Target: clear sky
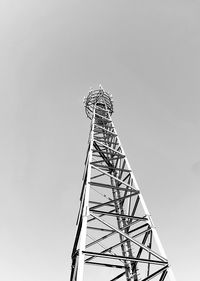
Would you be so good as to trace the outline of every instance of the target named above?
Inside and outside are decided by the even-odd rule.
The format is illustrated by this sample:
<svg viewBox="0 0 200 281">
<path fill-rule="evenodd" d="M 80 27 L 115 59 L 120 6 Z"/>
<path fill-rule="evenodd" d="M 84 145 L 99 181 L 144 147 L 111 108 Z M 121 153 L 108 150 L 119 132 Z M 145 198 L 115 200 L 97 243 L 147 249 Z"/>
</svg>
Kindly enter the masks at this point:
<svg viewBox="0 0 200 281">
<path fill-rule="evenodd" d="M 113 119 L 129 161 L 133 169 L 178 281 L 196 280 L 199 273 L 199 245 L 200 227 L 199 220 L 200 206 L 199 202 L 200 190 L 200 79 L 200 2 L 193 0 L 152 0 L 148 1 L 140 0 L 100 0 L 71 1 L 51 0 L 1 0 L 0 7 L 0 69 L 1 75 L 0 92 L 0 279 L 4 281 L 64 281 L 69 280 L 71 262 L 70 256 L 75 233 L 75 222 L 78 209 L 82 175 L 90 123 L 84 112 L 82 101 L 91 86 L 95 89 L 101 83 L 105 90 L 109 91 L 114 96 L 114 110 Z"/>
</svg>

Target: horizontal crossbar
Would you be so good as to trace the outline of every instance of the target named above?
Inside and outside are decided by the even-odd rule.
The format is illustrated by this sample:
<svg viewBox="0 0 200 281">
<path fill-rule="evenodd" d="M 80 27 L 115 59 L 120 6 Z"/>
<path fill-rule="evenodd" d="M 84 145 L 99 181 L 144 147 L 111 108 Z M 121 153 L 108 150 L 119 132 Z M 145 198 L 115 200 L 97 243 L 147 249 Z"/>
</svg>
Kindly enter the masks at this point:
<svg viewBox="0 0 200 281">
<path fill-rule="evenodd" d="M 83 251 L 84 254 L 88 256 L 93 256 L 103 258 L 115 259 L 120 260 L 135 262 L 148 263 L 160 265 L 164 265 L 169 263 L 168 262 L 162 261 L 157 260 L 145 259 L 130 257 L 123 256 L 117 255 L 104 254 L 95 252 Z"/>
</svg>

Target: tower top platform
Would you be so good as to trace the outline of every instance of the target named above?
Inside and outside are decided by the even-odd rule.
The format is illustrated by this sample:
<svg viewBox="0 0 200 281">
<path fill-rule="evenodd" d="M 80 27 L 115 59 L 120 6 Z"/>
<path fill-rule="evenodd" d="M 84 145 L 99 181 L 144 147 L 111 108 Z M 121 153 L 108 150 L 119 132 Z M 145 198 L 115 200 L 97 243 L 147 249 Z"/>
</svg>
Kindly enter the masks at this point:
<svg viewBox="0 0 200 281">
<path fill-rule="evenodd" d="M 107 92 L 105 92 L 101 86 L 102 85 L 100 85 L 98 90 L 90 90 L 88 96 L 84 98 L 85 111 L 88 118 L 92 118 L 93 111 L 95 106 L 97 106 L 109 111 L 110 114 L 114 113 L 113 112 L 113 104 L 112 95 Z"/>
</svg>

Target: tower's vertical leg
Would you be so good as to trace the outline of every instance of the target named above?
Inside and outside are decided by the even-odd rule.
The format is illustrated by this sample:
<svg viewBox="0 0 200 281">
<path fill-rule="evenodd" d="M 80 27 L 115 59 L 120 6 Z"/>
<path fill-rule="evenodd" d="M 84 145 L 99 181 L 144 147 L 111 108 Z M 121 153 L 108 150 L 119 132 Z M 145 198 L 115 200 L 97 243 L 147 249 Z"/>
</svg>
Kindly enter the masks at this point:
<svg viewBox="0 0 200 281">
<path fill-rule="evenodd" d="M 79 237 L 80 243 L 79 241 L 78 260 L 78 265 L 72 281 L 76 280 L 77 281 L 83 281 L 84 267 L 84 263 L 85 255 L 84 253 L 86 244 L 87 228 L 87 221 L 89 214 L 89 202 L 90 186 L 89 182 L 91 177 L 91 170 L 92 152 L 93 143 L 94 123 L 94 118 L 93 116 L 91 124 L 91 128 L 89 140 L 89 147 L 88 152 L 86 157 L 85 166 L 86 164 L 85 171 L 83 181 L 82 200 L 81 198 L 80 212 L 79 219 L 81 224 L 80 239 Z"/>
</svg>

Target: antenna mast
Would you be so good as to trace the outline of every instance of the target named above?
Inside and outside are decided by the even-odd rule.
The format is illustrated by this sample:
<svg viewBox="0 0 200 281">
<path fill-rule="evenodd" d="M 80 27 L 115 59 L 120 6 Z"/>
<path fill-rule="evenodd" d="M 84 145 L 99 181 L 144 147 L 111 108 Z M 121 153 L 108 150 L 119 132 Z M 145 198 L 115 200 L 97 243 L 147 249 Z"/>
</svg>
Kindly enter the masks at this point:
<svg viewBox="0 0 200 281">
<path fill-rule="evenodd" d="M 134 175 L 122 146 L 111 117 L 113 113 L 113 103 L 112 96 L 108 93 L 100 86 L 97 90 L 90 90 L 89 94 L 84 100 L 86 116 L 91 120 L 91 127 L 89 136 L 88 147 L 83 178 L 83 182 L 80 199 L 80 206 L 77 221 L 77 230 L 74 244 L 72 252 L 72 268 L 70 281 L 82 281 L 103 280 L 113 281 L 117 280 L 136 281 L 145 281 L 149 280 L 160 281 L 175 280 L 151 217 L 137 183 Z"/>
</svg>

